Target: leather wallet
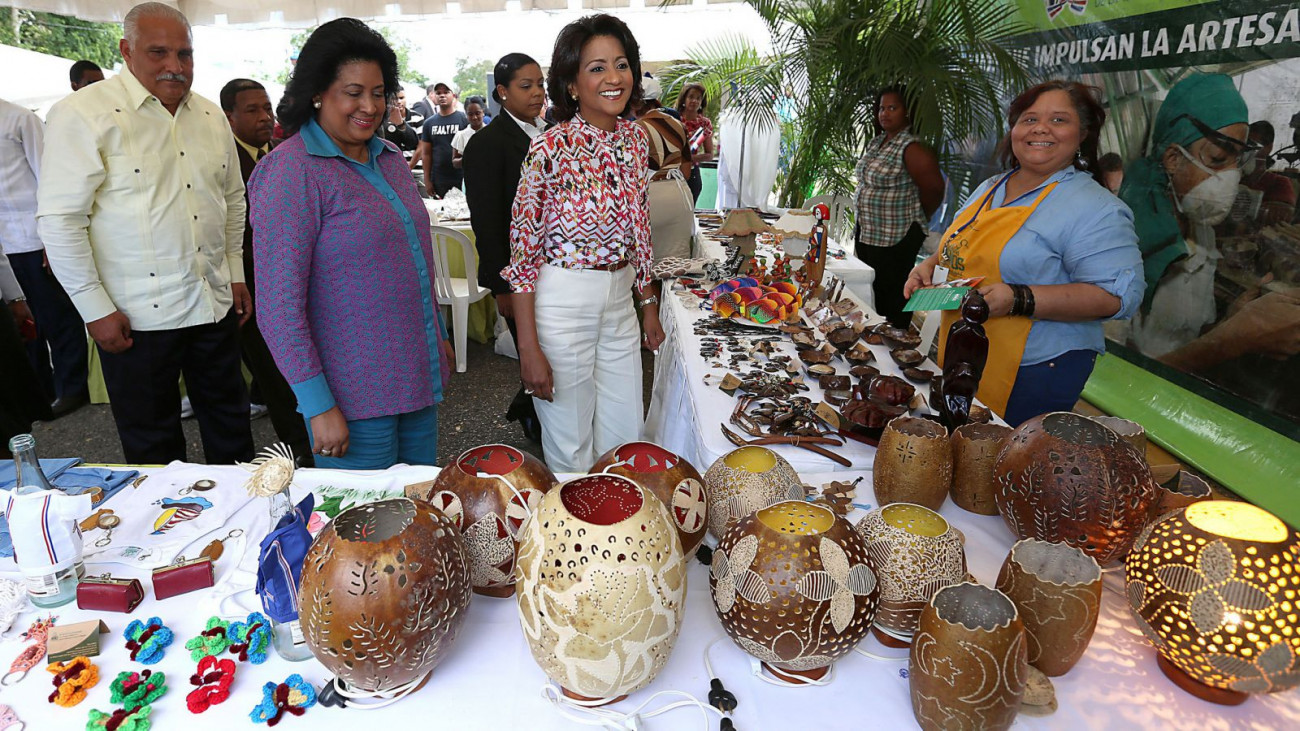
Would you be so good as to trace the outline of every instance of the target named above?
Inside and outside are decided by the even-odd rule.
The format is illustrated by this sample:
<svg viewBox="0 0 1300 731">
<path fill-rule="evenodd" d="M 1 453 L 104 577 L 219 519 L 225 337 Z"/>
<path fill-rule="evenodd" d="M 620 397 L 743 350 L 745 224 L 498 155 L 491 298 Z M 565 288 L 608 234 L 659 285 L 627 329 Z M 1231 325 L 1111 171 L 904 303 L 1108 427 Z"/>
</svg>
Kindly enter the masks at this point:
<svg viewBox="0 0 1300 731">
<path fill-rule="evenodd" d="M 213 586 L 215 582 L 214 563 L 209 557 L 202 557 L 166 567 L 154 569 L 152 573 L 152 580 L 155 596 L 160 600 Z"/>
<path fill-rule="evenodd" d="M 136 579 L 116 579 L 106 574 L 100 577 L 87 577 L 79 582 L 76 591 L 76 603 L 79 608 L 88 610 L 130 613 L 140 604 L 144 597 L 144 592 L 141 582 Z"/>
</svg>

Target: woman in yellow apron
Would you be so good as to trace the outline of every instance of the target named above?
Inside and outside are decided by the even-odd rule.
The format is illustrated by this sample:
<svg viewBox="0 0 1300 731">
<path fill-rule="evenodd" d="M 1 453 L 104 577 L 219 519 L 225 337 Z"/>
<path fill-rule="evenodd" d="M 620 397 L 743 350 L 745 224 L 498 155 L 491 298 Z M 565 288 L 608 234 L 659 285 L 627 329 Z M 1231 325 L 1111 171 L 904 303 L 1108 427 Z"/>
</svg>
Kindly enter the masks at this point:
<svg viewBox="0 0 1300 731">
<path fill-rule="evenodd" d="M 1097 169 L 1097 139 L 1106 115 L 1092 88 L 1074 82 L 1052 81 L 1030 88 L 1012 102 L 1008 115 L 1010 132 L 1002 145 L 1002 161 L 1011 171 L 991 178 L 973 192 L 943 237 L 939 250 L 914 268 L 905 287 L 904 296 L 932 283 L 977 276 L 984 278 L 978 287 L 989 304 L 990 318 L 984 326 L 991 344 L 977 397 L 1013 426 L 1041 413 L 1072 409 L 1090 373 L 1097 354 L 1105 351 L 1101 320 L 1130 318 L 1140 303 L 1145 285 L 1131 210 L 1086 172 Z M 940 360 L 946 332 L 958 313 L 944 312 L 940 332 Z"/>
</svg>

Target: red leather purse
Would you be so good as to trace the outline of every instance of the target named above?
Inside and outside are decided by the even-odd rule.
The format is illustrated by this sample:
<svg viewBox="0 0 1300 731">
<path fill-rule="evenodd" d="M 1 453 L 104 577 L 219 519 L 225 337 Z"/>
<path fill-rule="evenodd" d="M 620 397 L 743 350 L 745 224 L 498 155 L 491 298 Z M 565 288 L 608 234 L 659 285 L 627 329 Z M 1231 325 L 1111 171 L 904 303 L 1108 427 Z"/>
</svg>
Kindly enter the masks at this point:
<svg viewBox="0 0 1300 731">
<path fill-rule="evenodd" d="M 152 573 L 152 580 L 155 596 L 160 600 L 202 589 L 212 587 L 215 582 L 214 562 L 208 557 L 201 557 L 170 566 L 154 569 Z"/>
<path fill-rule="evenodd" d="M 145 596 L 141 582 L 136 579 L 116 579 L 107 574 L 98 577 L 87 577 L 79 582 L 76 591 L 76 602 L 78 607 L 86 610 L 130 613 L 140 604 Z"/>
</svg>

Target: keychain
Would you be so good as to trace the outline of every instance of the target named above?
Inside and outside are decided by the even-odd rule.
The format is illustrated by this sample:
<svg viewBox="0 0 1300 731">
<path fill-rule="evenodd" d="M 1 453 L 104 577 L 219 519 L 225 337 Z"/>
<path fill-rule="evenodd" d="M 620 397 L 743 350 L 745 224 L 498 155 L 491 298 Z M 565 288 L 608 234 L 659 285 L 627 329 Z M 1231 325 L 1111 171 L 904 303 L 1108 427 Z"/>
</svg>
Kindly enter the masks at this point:
<svg viewBox="0 0 1300 731">
<path fill-rule="evenodd" d="M 101 509 L 84 520 L 79 525 L 84 533 L 96 529 L 105 530 L 105 535 L 96 540 L 94 544 L 97 547 L 104 547 L 111 543 L 113 529 L 119 526 L 121 522 L 121 518 L 115 515 L 112 509 Z"/>
<path fill-rule="evenodd" d="M 202 479 L 195 482 L 190 486 L 179 490 L 179 495 L 186 495 L 195 492 L 206 492 L 216 487 L 216 482 L 209 479 Z"/>
<path fill-rule="evenodd" d="M 244 532 L 242 528 L 237 528 L 230 531 L 225 537 L 214 540 L 205 547 L 200 553 L 200 557 L 206 557 L 215 563 L 224 554 L 224 542 L 232 538 L 236 538 L 243 535 Z"/>
<path fill-rule="evenodd" d="M 50 630 L 56 621 L 52 616 L 44 620 L 39 619 L 21 636 L 26 639 L 32 640 L 34 644 L 30 645 L 19 653 L 11 665 L 8 673 L 0 679 L 0 685 L 10 685 L 21 681 L 26 676 L 27 672 L 44 658 Z M 10 679 L 16 672 L 18 676 L 11 684 Z"/>
</svg>

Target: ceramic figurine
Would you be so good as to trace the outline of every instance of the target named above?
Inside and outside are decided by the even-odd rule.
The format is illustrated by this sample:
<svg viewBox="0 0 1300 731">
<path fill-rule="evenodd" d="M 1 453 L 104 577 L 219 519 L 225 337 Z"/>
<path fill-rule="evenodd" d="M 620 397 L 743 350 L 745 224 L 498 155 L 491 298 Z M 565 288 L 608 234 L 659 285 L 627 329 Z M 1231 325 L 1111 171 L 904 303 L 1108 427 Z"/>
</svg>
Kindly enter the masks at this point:
<svg viewBox="0 0 1300 731">
<path fill-rule="evenodd" d="M 957 505 L 967 511 L 983 515 L 998 515 L 996 500 L 997 483 L 994 477 L 994 465 L 1004 440 L 1013 430 L 1006 425 L 970 423 L 955 429 L 950 438 L 953 454 L 953 475 L 951 495 Z"/>
<path fill-rule="evenodd" d="M 1097 622 L 1102 590 L 1102 572 L 1094 558 L 1067 544 L 1026 539 L 1015 544 L 1002 566 L 996 585 L 1016 606 L 1026 630 L 1028 662 L 1050 677 L 1062 676 L 1075 665 L 1087 649 Z"/>
<path fill-rule="evenodd" d="M 439 473 L 429 491 L 428 500 L 454 522 L 462 535 L 470 562 L 474 592 L 485 596 L 508 597 L 514 593 L 514 569 L 521 526 L 535 509 L 542 497 L 556 482 L 555 476 L 542 461 L 513 447 L 497 444 L 476 447 L 463 453 Z"/>
<path fill-rule="evenodd" d="M 1146 522 L 1157 490 L 1144 456 L 1115 432 L 1086 417 L 1064 411 L 1041 415 L 1022 424 L 1005 442 L 994 466 L 999 487 L 995 501 L 1007 524 L 1018 537 L 1075 545 L 1104 565 L 1126 555 Z"/>
<path fill-rule="evenodd" d="M 709 573 L 714 607 L 727 633 L 741 648 L 761 661 L 775 676 L 793 682 L 823 678 L 834 661 L 851 651 L 868 634 L 877 606 L 879 592 L 875 575 L 869 565 L 866 545 L 847 520 L 822 505 L 800 501 L 784 501 L 757 511 L 730 528 L 714 552 Z"/>
<path fill-rule="evenodd" d="M 544 673 L 570 697 L 584 701 L 614 702 L 650 683 L 663 667 L 675 643 L 683 616 L 686 587 L 686 564 L 677 530 L 664 505 L 634 481 L 610 473 L 575 478 L 548 492 L 524 528 L 516 570 L 518 612 L 528 646 Z"/>
<path fill-rule="evenodd" d="M 318 660 L 352 691 L 365 694 L 380 694 L 421 682 L 442 659 L 463 623 L 471 595 L 470 564 L 454 522 L 428 503 L 399 497 L 363 504 L 344 510 L 317 535 L 305 559 L 300 588 L 300 621 L 307 643 Z"/>
<path fill-rule="evenodd" d="M 948 332 L 945 346 L 940 398 L 938 400 L 938 414 L 941 422 L 951 429 L 955 429 L 967 423 L 987 360 L 989 343 L 982 324 L 988 319 L 989 309 L 986 301 L 977 289 L 971 289 L 964 298 L 961 310 L 962 318 L 953 323 Z"/>
<path fill-rule="evenodd" d="M 918 417 L 900 416 L 889 421 L 880 437 L 872 472 L 874 490 L 878 504 L 905 503 L 921 504 L 937 512 L 946 500 L 952 484 L 953 460 L 947 429 L 939 423 Z"/>
<path fill-rule="evenodd" d="M 604 471 L 630 478 L 654 495 L 667 507 L 687 556 L 692 556 L 706 535 L 708 504 L 702 477 L 692 465 L 679 456 L 655 444 L 647 442 L 633 442 L 615 448 L 599 458 L 588 472 L 595 473 Z"/>
</svg>

